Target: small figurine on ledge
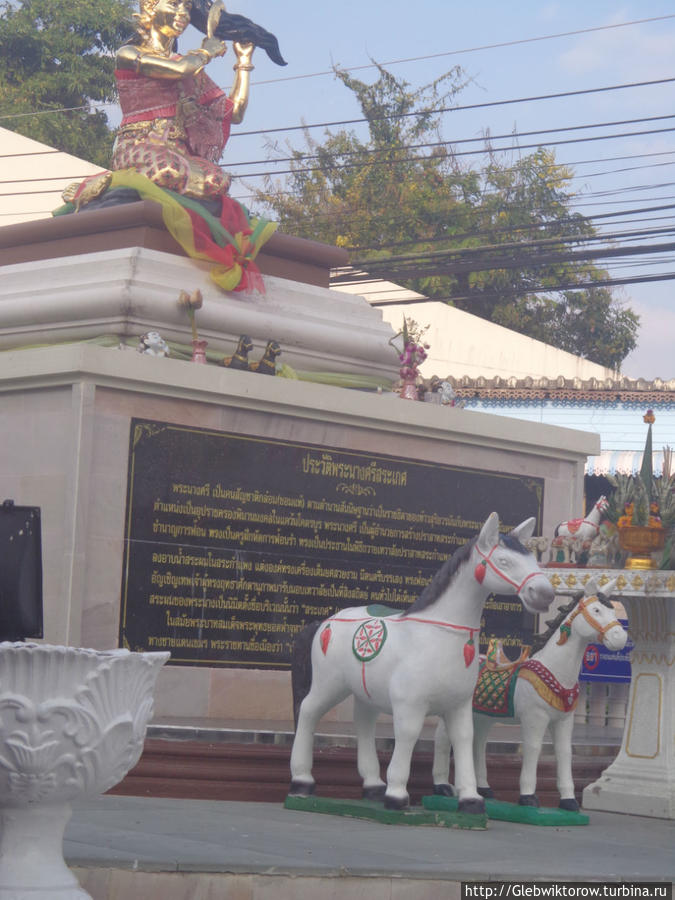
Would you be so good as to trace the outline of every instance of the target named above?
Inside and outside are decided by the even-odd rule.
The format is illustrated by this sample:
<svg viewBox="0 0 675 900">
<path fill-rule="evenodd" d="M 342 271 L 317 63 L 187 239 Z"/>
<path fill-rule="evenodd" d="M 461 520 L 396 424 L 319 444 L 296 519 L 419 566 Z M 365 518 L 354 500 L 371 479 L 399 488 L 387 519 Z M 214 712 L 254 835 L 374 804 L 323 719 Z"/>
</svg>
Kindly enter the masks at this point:
<svg viewBox="0 0 675 900">
<path fill-rule="evenodd" d="M 572 537 L 590 541 L 597 536 L 601 522 L 609 504 L 606 496 L 601 496 L 596 502 L 588 515 L 584 517 L 562 522 L 556 528 L 554 533 L 556 537 Z"/>
<path fill-rule="evenodd" d="M 280 344 L 274 340 L 270 340 L 267 345 L 263 357 L 258 361 L 249 364 L 249 370 L 260 374 L 271 375 L 276 375 L 276 361 L 281 352 Z"/>
<path fill-rule="evenodd" d="M 167 357 L 171 354 L 168 344 L 157 331 L 149 331 L 142 335 L 139 340 L 138 352 L 147 355 L 158 357 Z"/>
<path fill-rule="evenodd" d="M 253 349 L 253 343 L 250 337 L 244 334 L 240 336 L 235 352 L 232 356 L 223 359 L 223 365 L 226 367 L 246 371 L 249 369 L 248 353 Z"/>
</svg>

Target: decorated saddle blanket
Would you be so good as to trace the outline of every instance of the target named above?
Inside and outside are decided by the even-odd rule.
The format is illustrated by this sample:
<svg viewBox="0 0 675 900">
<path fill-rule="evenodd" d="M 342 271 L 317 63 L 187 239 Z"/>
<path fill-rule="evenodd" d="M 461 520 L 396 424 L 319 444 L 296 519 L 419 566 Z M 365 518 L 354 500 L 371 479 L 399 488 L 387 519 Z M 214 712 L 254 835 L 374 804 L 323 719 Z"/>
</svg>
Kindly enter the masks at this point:
<svg viewBox="0 0 675 900">
<path fill-rule="evenodd" d="M 528 659 L 508 667 L 492 668 L 482 659 L 473 699 L 473 708 L 475 712 L 496 717 L 514 717 L 514 696 L 518 677 L 528 681 L 539 695 L 553 708 L 566 713 L 572 712 L 576 707 L 580 691 L 578 682 L 571 688 L 564 687 L 546 667 L 536 659 Z"/>
<path fill-rule="evenodd" d="M 517 681 L 518 665 L 506 666 L 499 668 L 491 668 L 485 659 L 481 659 L 478 678 L 473 697 L 473 708 L 475 712 L 496 717 L 514 717 L 514 694 Z"/>
</svg>

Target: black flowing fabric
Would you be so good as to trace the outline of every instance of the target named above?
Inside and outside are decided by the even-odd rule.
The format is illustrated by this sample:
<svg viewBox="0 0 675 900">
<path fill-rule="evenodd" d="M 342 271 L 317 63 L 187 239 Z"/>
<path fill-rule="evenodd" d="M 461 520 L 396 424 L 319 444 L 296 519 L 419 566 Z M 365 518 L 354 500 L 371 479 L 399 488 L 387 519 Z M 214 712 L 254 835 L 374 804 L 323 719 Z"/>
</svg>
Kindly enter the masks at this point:
<svg viewBox="0 0 675 900">
<path fill-rule="evenodd" d="M 213 36 L 221 40 L 237 41 L 245 43 L 250 42 L 265 50 L 270 59 L 278 65 L 283 66 L 287 65 L 281 54 L 277 38 L 271 33 L 244 16 L 223 12 Z M 207 23 L 209 11 L 212 4 L 209 0 L 193 0 L 190 16 L 191 24 L 205 35 L 207 31 Z"/>
</svg>

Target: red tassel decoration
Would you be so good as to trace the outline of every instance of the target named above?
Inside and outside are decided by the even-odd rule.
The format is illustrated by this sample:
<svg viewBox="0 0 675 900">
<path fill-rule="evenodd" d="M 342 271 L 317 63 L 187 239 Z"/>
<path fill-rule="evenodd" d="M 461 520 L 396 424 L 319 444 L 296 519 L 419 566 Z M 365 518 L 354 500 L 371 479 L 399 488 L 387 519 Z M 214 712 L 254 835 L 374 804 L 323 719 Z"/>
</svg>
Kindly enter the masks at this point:
<svg viewBox="0 0 675 900">
<path fill-rule="evenodd" d="M 332 636 L 330 624 L 328 624 L 321 633 L 320 638 L 320 643 L 323 654 L 326 655 L 329 644 Z"/>
<path fill-rule="evenodd" d="M 466 643 L 463 648 L 465 663 L 466 667 L 470 666 L 475 656 L 475 646 L 474 641 L 473 634 Z"/>
<path fill-rule="evenodd" d="M 476 567 L 474 572 L 474 576 L 476 580 L 481 585 L 485 576 L 487 565 L 486 561 L 482 560 Z"/>
</svg>

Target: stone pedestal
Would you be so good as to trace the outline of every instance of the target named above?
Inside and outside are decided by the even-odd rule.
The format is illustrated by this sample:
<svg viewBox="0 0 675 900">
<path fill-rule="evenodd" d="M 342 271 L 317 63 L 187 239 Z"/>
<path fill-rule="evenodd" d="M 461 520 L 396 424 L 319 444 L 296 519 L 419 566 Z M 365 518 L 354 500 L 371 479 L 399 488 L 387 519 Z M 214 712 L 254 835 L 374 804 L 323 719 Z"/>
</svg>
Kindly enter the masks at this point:
<svg viewBox="0 0 675 900">
<path fill-rule="evenodd" d="M 585 788 L 583 794 L 583 808 L 675 819 L 675 572 L 637 573 L 633 570 L 551 570 L 551 580 L 558 594 L 572 594 L 592 575 L 602 575 L 608 579 L 619 577 L 619 591 L 616 596 L 624 605 L 628 613 L 629 632 L 634 644 L 631 660 L 632 673 L 626 723 L 621 748 L 616 759 L 603 773 L 599 779 Z"/>
<path fill-rule="evenodd" d="M 85 344 L 0 352 L 0 408 L 5 434 L 0 446 L 0 465 L 5 495 L 42 509 L 45 611 L 45 635 L 49 642 L 107 648 L 118 645 L 131 420 L 135 418 L 256 438 L 298 442 L 360 454 L 388 453 L 405 460 L 457 466 L 543 479 L 544 531 L 571 514 L 581 501 L 584 457 L 595 449 L 597 438 L 582 433 L 428 404 L 403 402 L 395 395 L 382 395 L 146 356 L 127 350 L 105 349 Z M 226 719 L 292 719 L 290 673 L 257 669 L 176 667 L 167 666 L 158 684 L 157 709 L 160 716 Z M 227 469 L 220 480 L 227 484 Z"/>
<path fill-rule="evenodd" d="M 521 482 L 543 503 L 543 530 L 548 530 L 580 508 L 585 457 L 598 451 L 598 437 L 578 432 L 424 403 L 406 403 L 387 390 L 398 377 L 399 359 L 390 342 L 394 331 L 364 299 L 328 290 L 329 269 L 345 263 L 343 251 L 276 234 L 258 256 L 266 294 L 223 293 L 209 280 L 208 265 L 186 258 L 165 231 L 157 205 L 140 203 L 122 209 L 94 211 L 0 230 L 0 414 L 3 424 L 0 458 L 4 496 L 42 508 L 46 639 L 53 643 L 109 648 L 120 641 L 127 499 L 130 482 L 130 441 L 133 420 L 242 440 L 308 445 L 321 467 L 323 454 L 354 454 L 366 468 L 379 453 L 435 471 L 434 466 L 459 467 Z M 158 682 L 156 712 L 163 717 L 215 720 L 292 720 L 290 673 L 270 667 L 183 663 L 165 667 Z M 195 316 L 199 335 L 220 358 L 233 355 L 240 334 L 249 334 L 254 345 L 249 360 L 258 361 L 268 341 L 279 341 L 282 362 L 302 376 L 302 380 L 138 354 L 131 348 L 145 331 L 158 331 L 165 340 L 189 346 L 192 337 L 187 313 L 178 304 L 179 291 L 202 291 L 204 303 Z M 196 621 L 187 593 L 175 610 L 167 606 L 167 626 L 182 636 L 180 615 Z M 380 503 L 372 485 L 350 484 L 366 493 L 346 496 L 345 504 Z M 181 490 L 200 485 L 199 463 L 191 470 L 188 458 Z M 348 591 L 338 577 L 318 586 L 328 594 Z M 439 503 L 439 513 L 453 515 L 452 487 Z M 174 489 L 171 482 L 145 502 L 146 510 Z M 232 476 L 225 463 L 214 479 L 225 490 Z M 252 618 L 235 609 L 227 619 L 245 618 L 247 630 Z M 440 542 L 433 552 L 451 553 L 452 547 Z M 509 508 L 497 510 L 508 523 Z M 409 575 L 418 577 L 413 558 Z M 263 645 L 267 630 L 254 641 Z M 405 519 L 395 527 L 405 534 Z"/>
</svg>

